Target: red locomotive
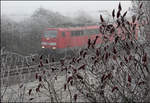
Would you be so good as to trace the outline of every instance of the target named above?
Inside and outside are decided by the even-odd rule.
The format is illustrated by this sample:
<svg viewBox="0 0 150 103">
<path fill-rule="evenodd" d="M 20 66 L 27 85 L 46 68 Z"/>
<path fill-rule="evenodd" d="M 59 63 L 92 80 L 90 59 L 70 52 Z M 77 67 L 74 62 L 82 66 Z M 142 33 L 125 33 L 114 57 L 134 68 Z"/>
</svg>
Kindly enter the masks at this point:
<svg viewBox="0 0 150 103">
<path fill-rule="evenodd" d="M 49 48 L 54 50 L 57 49 L 67 48 L 80 47 L 86 45 L 88 41 L 88 38 L 93 39 L 95 39 L 96 35 L 100 36 L 99 37 L 103 36 L 99 33 L 99 26 L 87 26 L 83 27 L 79 27 L 63 28 L 49 28 L 45 31 L 43 36 L 42 37 L 42 43 L 41 41 L 42 48 Z M 97 41 L 97 43 L 100 43 L 101 41 L 101 39 L 99 38 Z"/>
<path fill-rule="evenodd" d="M 96 36 L 100 36 L 99 37 L 96 42 L 96 44 L 98 44 L 102 42 L 102 35 L 99 31 L 99 27 L 98 25 L 94 25 L 94 26 L 75 27 L 67 28 L 49 28 L 46 30 L 45 31 L 43 35 L 42 36 L 42 43 L 41 41 L 42 48 L 45 48 L 51 50 L 49 49 L 54 50 L 58 50 L 58 52 L 61 48 L 61 50 L 65 48 L 68 48 L 81 47 L 87 44 L 89 37 L 92 40 L 94 40 Z M 113 37 L 112 35 L 109 39 L 112 41 L 113 41 Z M 136 38 L 138 34 L 137 33 L 136 31 Z"/>
</svg>

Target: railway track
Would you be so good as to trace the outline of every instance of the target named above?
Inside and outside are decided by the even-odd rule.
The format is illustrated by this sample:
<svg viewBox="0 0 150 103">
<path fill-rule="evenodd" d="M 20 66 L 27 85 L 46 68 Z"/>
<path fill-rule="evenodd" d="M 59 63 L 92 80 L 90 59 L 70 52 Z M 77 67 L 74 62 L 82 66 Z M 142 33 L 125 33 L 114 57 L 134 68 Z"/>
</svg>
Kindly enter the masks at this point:
<svg viewBox="0 0 150 103">
<path fill-rule="evenodd" d="M 9 76 L 10 77 L 15 76 L 21 74 L 26 74 L 34 72 L 42 71 L 43 68 L 49 69 L 49 66 L 54 67 L 56 65 L 60 65 L 60 63 L 59 62 L 55 62 L 55 63 L 44 64 L 44 66 L 39 68 L 38 66 L 40 65 L 35 65 L 18 68 L 17 66 L 15 69 L 10 70 L 6 70 L 2 72 L 1 73 L 1 78 L 5 78 Z"/>
<path fill-rule="evenodd" d="M 44 69 L 51 70 L 51 68 L 55 68 L 60 65 L 60 61 L 56 60 L 58 61 L 53 62 L 48 58 L 43 57 L 42 60 L 40 60 L 40 56 L 37 54 L 33 54 L 30 56 L 23 56 L 19 54 L 7 52 L 2 54 L 1 55 L 1 78 L 9 78 L 7 77 L 11 78 L 19 75 L 24 75 L 28 74 L 33 73 L 44 70 Z M 39 67 L 40 63 L 40 61 L 42 61 L 43 65 L 42 67 Z M 48 59 L 48 63 L 46 63 L 45 59 Z"/>
<path fill-rule="evenodd" d="M 40 61 L 40 56 L 37 54 L 33 54 L 29 56 L 23 56 L 19 54 L 7 52 L 3 53 L 1 53 L 1 59 L 0 57 L 1 65 L 1 76 L 0 74 L 1 80 L 5 81 L 6 78 L 10 79 L 10 81 L 14 79 L 12 78 L 21 78 L 18 76 L 22 75 L 21 76 L 27 75 L 25 78 L 29 79 L 33 78 L 34 77 L 30 77 L 28 78 L 28 74 L 29 75 L 36 76 L 34 75 L 36 72 L 40 72 L 44 70 L 47 70 L 51 72 L 53 67 L 54 68 L 59 69 L 60 67 L 59 68 L 60 64 L 60 61 L 58 61 L 52 62 L 50 57 L 48 58 L 44 57 L 42 58 L 43 64 L 43 66 L 41 67 L 39 67 Z M 150 54 L 150 43 L 146 43 L 145 42 L 144 47 L 147 52 L 149 56 Z M 49 62 L 47 64 L 45 61 L 47 58 Z M 69 58 L 67 61 L 65 58 L 65 61 L 69 62 Z"/>
<path fill-rule="evenodd" d="M 28 82 L 36 80 L 35 79 L 35 75 L 36 73 L 40 73 L 41 72 L 42 74 L 42 71 L 47 71 L 51 74 L 53 74 L 53 73 L 58 71 L 59 69 L 60 62 L 52 62 L 45 64 L 44 65 L 44 62 L 42 67 L 39 67 L 39 64 L 33 65 L 32 66 L 18 67 L 12 69 L 8 69 L 4 70 L 4 68 L 1 72 L 1 84 L 3 85 L 7 85 L 9 86 L 24 82 Z M 51 69 L 53 68 L 54 70 Z M 55 72 L 52 72 L 53 71 Z"/>
</svg>

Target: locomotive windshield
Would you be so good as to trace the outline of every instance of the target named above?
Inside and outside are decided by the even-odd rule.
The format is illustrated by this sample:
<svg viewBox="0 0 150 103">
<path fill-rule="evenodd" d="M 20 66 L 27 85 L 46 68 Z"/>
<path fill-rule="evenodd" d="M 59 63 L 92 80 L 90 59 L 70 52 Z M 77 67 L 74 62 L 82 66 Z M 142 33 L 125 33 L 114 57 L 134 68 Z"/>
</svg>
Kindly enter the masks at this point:
<svg viewBox="0 0 150 103">
<path fill-rule="evenodd" d="M 57 33 L 57 31 L 53 31 L 55 30 L 51 31 L 53 30 L 49 31 L 51 30 L 47 31 L 44 33 L 44 37 L 49 38 L 47 37 L 52 37 L 52 38 L 56 37 Z"/>
</svg>

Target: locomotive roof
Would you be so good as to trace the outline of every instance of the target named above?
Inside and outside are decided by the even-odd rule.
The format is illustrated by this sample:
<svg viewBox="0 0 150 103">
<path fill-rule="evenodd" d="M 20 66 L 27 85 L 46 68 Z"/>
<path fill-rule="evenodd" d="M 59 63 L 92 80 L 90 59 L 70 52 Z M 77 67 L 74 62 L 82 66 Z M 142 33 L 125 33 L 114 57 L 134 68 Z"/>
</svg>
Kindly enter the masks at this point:
<svg viewBox="0 0 150 103">
<path fill-rule="evenodd" d="M 62 27 L 52 28 L 48 28 L 48 30 L 54 30 L 67 31 L 71 31 L 78 30 L 91 29 L 95 29 L 99 28 L 99 25 L 86 25 L 88 26 L 84 26 L 72 27 Z M 139 25 L 137 21 L 135 21 L 135 24 Z"/>
<path fill-rule="evenodd" d="M 79 30 L 86 29 L 95 29 L 100 27 L 97 25 L 92 25 L 94 26 L 90 26 L 78 27 L 73 27 L 59 28 L 48 28 L 48 30 L 54 30 L 67 31 Z"/>
</svg>

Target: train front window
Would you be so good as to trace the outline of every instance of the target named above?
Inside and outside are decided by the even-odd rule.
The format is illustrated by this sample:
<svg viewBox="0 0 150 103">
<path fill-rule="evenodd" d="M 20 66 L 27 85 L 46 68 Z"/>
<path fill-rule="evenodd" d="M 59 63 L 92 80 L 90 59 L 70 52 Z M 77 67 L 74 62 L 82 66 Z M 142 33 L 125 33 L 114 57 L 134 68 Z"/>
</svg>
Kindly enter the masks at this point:
<svg viewBox="0 0 150 103">
<path fill-rule="evenodd" d="M 51 30 L 47 31 L 44 33 L 44 37 L 49 38 L 50 37 L 51 38 L 55 38 L 57 35 L 57 31 L 53 31 L 55 30 L 51 31 L 53 30 L 49 31 Z"/>
</svg>

